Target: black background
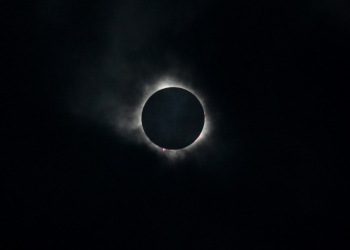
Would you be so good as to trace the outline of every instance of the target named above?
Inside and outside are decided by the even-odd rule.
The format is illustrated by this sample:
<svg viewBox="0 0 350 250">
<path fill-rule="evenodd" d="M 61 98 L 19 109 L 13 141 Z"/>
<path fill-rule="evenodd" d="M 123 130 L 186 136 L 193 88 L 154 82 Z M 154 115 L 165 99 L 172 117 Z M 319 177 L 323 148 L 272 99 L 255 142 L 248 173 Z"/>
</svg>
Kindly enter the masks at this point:
<svg viewBox="0 0 350 250">
<path fill-rule="evenodd" d="M 349 82 L 350 6 L 346 1 L 208 1 L 89 1 L 63 1 L 31 1 L 5 6 L 1 9 L 3 53 L 1 104 L 2 114 L 1 201 L 0 241 L 2 249 L 142 249 L 148 247 L 160 249 L 313 249 L 324 247 L 331 249 L 349 249 L 349 189 L 346 140 L 348 113 L 346 109 L 346 86 Z M 220 115 L 212 135 L 221 144 L 211 146 L 222 150 L 203 163 L 192 156 L 169 166 L 145 146 L 125 142 L 119 135 L 100 122 L 76 116 L 66 103 L 67 94 L 77 83 L 77 72 L 87 64 L 93 69 L 115 36 L 135 75 L 144 76 L 138 71 L 140 62 L 153 65 L 148 75 L 165 72 L 164 54 L 170 53 L 188 67 L 197 80 L 195 87 L 203 92 Z M 112 34 L 105 28 L 112 23 L 120 27 Z M 125 5 L 129 11 L 119 17 Z M 119 80 L 118 85 L 128 84 Z"/>
</svg>

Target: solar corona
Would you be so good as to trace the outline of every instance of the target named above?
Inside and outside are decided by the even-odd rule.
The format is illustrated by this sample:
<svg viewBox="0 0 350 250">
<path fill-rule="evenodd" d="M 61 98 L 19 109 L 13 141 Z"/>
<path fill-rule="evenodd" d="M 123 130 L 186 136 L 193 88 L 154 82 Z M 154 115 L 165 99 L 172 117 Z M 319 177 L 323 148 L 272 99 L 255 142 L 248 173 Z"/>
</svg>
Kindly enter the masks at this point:
<svg viewBox="0 0 350 250">
<path fill-rule="evenodd" d="M 190 155 L 198 156 L 199 157 L 208 150 L 211 142 L 211 134 L 213 127 L 213 123 L 205 96 L 189 82 L 170 76 L 163 76 L 154 81 L 145 84 L 139 102 L 134 108 L 134 112 L 130 112 L 131 116 L 124 125 L 129 127 L 129 131 L 133 131 L 137 134 L 138 142 L 145 145 L 160 156 L 164 156 L 172 161 L 180 160 Z"/>
</svg>

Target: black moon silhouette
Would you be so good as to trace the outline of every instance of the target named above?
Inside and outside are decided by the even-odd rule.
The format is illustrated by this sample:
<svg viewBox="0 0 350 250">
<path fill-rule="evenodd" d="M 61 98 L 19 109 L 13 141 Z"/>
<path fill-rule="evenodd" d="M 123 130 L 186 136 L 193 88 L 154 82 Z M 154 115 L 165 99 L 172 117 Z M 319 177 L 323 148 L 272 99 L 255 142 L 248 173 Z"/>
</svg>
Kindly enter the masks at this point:
<svg viewBox="0 0 350 250">
<path fill-rule="evenodd" d="M 156 145 L 164 149 L 182 149 L 192 144 L 200 136 L 204 126 L 205 118 L 203 107 L 195 95 L 185 89 L 174 87 L 170 87 L 158 91 L 151 96 L 146 102 L 142 112 L 142 126 L 147 137 Z"/>
</svg>

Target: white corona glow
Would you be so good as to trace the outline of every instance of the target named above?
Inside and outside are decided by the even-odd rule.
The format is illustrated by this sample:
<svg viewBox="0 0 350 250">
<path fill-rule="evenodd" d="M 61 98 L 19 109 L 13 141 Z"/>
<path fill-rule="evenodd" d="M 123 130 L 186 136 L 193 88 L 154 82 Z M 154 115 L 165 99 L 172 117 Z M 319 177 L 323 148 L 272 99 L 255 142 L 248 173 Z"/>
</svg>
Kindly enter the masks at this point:
<svg viewBox="0 0 350 250">
<path fill-rule="evenodd" d="M 129 128 L 135 132 L 133 134 L 138 137 L 137 141 L 148 146 L 148 148 L 155 152 L 162 152 L 161 156 L 163 155 L 172 160 L 180 159 L 184 158 L 187 154 L 191 153 L 195 154 L 197 148 L 205 145 L 210 137 L 209 135 L 212 128 L 212 122 L 207 114 L 208 107 L 206 107 L 205 99 L 199 91 L 192 88 L 189 83 L 177 80 L 176 78 L 167 76 L 168 77 L 162 77 L 154 82 L 149 84 L 144 85 L 144 88 L 139 102 L 133 110 L 128 110 L 131 111 L 131 116 L 128 122 L 124 125 L 128 126 L 129 124 Z M 142 111 L 145 104 L 148 99 L 156 92 L 162 89 L 168 88 L 175 87 L 182 88 L 192 93 L 197 97 L 205 111 L 205 120 L 203 129 L 199 137 L 190 145 L 182 149 L 176 150 L 169 150 L 160 147 L 151 142 L 144 132 L 142 125 Z M 203 137 L 206 139 L 197 140 Z"/>
</svg>

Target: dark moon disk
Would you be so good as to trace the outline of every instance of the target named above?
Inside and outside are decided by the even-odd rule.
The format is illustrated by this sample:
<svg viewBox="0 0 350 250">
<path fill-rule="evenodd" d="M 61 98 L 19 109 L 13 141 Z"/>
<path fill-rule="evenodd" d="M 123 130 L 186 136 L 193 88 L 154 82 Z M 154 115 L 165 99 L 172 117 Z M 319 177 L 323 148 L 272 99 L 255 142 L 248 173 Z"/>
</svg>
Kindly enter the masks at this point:
<svg viewBox="0 0 350 250">
<path fill-rule="evenodd" d="M 162 148 L 169 149 L 182 149 L 192 144 L 201 134 L 205 120 L 203 107 L 194 94 L 182 88 L 171 87 L 160 90 L 153 94 L 147 101 L 142 112 L 142 125 L 146 135 L 152 142 Z"/>
</svg>

